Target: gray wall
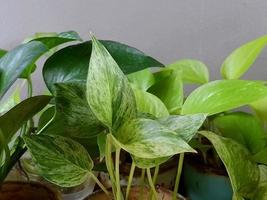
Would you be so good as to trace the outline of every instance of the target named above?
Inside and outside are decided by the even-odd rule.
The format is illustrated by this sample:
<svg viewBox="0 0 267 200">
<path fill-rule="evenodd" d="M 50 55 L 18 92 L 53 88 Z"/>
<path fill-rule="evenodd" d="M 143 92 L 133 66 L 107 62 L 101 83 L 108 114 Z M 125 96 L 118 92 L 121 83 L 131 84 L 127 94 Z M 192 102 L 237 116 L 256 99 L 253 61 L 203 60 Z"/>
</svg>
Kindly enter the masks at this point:
<svg viewBox="0 0 267 200">
<path fill-rule="evenodd" d="M 267 33 L 267 0 L 105 0 L 7 0 L 0 0 L 0 47 L 10 49 L 20 42 L 26 37 L 36 32 L 55 31 L 64 31 L 72 29 L 78 31 L 84 39 L 88 39 L 91 30 L 98 38 L 116 40 L 123 42 L 138 48 L 167 64 L 182 58 L 194 58 L 202 60 L 209 66 L 211 74 L 211 79 L 219 78 L 219 69 L 221 64 L 225 57 L 235 48 L 245 42 Z M 245 77 L 255 79 L 267 79 L 267 51 L 265 51 L 258 60 L 255 65 Z M 41 83 L 35 90 L 40 91 L 42 87 Z M 40 73 L 34 79 L 40 79 Z"/>
</svg>

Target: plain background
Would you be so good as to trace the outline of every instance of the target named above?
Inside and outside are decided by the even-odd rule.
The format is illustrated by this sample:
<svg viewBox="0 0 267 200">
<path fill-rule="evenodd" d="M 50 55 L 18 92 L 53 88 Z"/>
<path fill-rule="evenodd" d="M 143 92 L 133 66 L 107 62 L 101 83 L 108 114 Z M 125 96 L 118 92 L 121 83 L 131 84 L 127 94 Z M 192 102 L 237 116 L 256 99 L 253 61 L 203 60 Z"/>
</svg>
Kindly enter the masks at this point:
<svg viewBox="0 0 267 200">
<path fill-rule="evenodd" d="M 25 38 L 37 32 L 58 32 L 72 30 L 79 32 L 83 39 L 88 40 L 90 30 L 99 38 L 119 41 L 128 44 L 137 48 L 156 58 L 163 63 L 168 64 L 182 58 L 193 58 L 201 60 L 206 63 L 210 70 L 212 80 L 220 78 L 220 66 L 226 56 L 234 49 L 244 43 L 267 33 L 267 0 L 105 0 L 7 0 L 0 0 L 0 48 L 9 49 L 13 48 Z M 267 79 L 267 51 L 264 51 L 253 67 L 249 71 L 244 78 L 255 79 Z M 36 91 L 39 92 L 43 89 L 40 72 L 40 67 L 34 77 L 34 81 L 37 82 Z"/>
</svg>

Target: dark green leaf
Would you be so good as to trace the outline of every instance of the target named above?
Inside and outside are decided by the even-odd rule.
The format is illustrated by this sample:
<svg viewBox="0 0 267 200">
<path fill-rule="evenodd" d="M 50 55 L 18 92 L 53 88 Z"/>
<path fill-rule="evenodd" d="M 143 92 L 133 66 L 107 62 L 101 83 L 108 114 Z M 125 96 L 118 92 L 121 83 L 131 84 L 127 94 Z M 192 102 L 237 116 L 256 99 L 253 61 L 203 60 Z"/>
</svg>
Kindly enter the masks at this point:
<svg viewBox="0 0 267 200">
<path fill-rule="evenodd" d="M 237 79 L 241 77 L 249 68 L 255 61 L 263 49 L 267 44 L 267 35 L 264 36 L 259 38 L 255 40 L 249 42 L 243 45 L 235 50 L 227 57 L 222 65 L 221 72 L 222 76 L 227 79 Z"/>
<path fill-rule="evenodd" d="M 93 43 L 92 53 L 89 65 L 89 68 L 87 80 L 87 100 L 90 107 L 95 115 L 103 124 L 111 129 L 115 130 L 122 124 L 126 121 L 136 117 L 137 114 L 134 94 L 128 81 L 128 80 L 112 57 L 102 44 L 93 37 L 92 39 Z"/>
<path fill-rule="evenodd" d="M 121 128 L 115 133 L 115 137 L 114 139 L 117 144 L 126 151 L 135 156 L 142 158 L 148 158 L 152 159 L 166 157 L 185 152 L 195 152 L 185 141 L 174 132 L 170 130 L 156 121 L 149 119 L 134 119 L 123 124 Z"/>
<path fill-rule="evenodd" d="M 168 69 L 181 70 L 182 72 L 183 81 L 186 83 L 196 83 L 200 84 L 207 83 L 209 80 L 209 72 L 205 64 L 200 61 L 196 60 L 188 59 L 183 59 L 185 60 L 180 60 L 174 63 L 167 66 L 165 67 Z"/>
<path fill-rule="evenodd" d="M 169 116 L 169 113 L 166 107 L 162 101 L 157 97 L 156 96 L 145 91 L 144 91 L 137 89 L 133 89 L 135 96 L 137 106 L 137 110 L 142 113 L 147 113 L 152 115 L 156 117 L 157 118 Z"/>
<path fill-rule="evenodd" d="M 88 72 L 88 68 L 91 52 L 91 41 L 80 44 L 69 46 L 60 50 L 54 54 L 45 62 L 43 70 L 43 75 L 47 86 L 52 93 L 53 91 L 53 85 L 60 82 L 79 81 L 86 81 L 87 76 Z M 129 74 L 146 68 L 155 67 L 159 67 L 163 65 L 151 57 L 146 55 L 142 52 L 132 47 L 117 42 L 111 41 L 100 41 L 107 49 L 124 73 Z"/>
<path fill-rule="evenodd" d="M 204 114 L 195 114 L 191 115 L 179 116 L 172 115 L 166 118 L 162 118 L 158 120 L 159 123 L 163 125 L 170 130 L 174 131 L 177 135 L 187 142 L 188 142 L 194 137 L 198 130 L 206 119 L 206 115 Z"/>
<path fill-rule="evenodd" d="M 0 98 L 3 98 L 2 97 L 8 89 L 16 80 L 22 73 L 26 68 L 33 66 L 36 60 L 48 50 L 48 48 L 42 43 L 37 41 L 34 41 L 27 43 L 19 46 L 5 54 L 0 60 Z"/>
<path fill-rule="evenodd" d="M 171 114 L 178 114 L 182 106 L 183 102 L 183 91 L 182 72 L 179 70 L 164 70 L 154 74 L 156 82 L 153 86 L 149 88 L 148 92 L 152 93 L 160 99 L 162 100 L 162 101 L 166 106 L 168 110 Z"/>
<path fill-rule="evenodd" d="M 10 110 L 2 116 L 0 118 L 0 128 L 5 136 L 6 142 L 9 142 L 12 137 L 19 129 L 22 125 L 40 111 L 48 104 L 51 99 L 51 97 L 50 96 L 46 96 L 42 95 L 44 96 L 38 96 L 32 97 L 23 101 Z"/>
<path fill-rule="evenodd" d="M 86 150 L 78 143 L 70 139 L 64 137 L 56 136 L 58 137 L 53 137 L 46 135 L 38 135 L 34 136 L 25 136 L 24 140 L 32 156 L 38 167 L 40 173 L 44 178 L 53 183 L 60 186 L 65 187 L 71 187 L 79 185 L 83 183 L 88 177 L 93 167 L 93 162 Z"/>
<path fill-rule="evenodd" d="M 104 129 L 101 123 L 95 116 L 92 112 L 87 102 L 86 97 L 86 88 L 85 83 L 79 82 L 73 83 L 66 83 L 56 84 L 56 94 L 55 98 L 56 106 L 56 114 L 54 119 L 45 131 L 48 134 L 67 136 L 73 139 L 78 138 L 82 139 L 95 137 L 98 134 Z"/>
<path fill-rule="evenodd" d="M 150 69 L 145 69 L 143 70 L 129 74 L 127 76 L 129 80 L 133 87 L 140 90 L 145 91 L 151 86 L 155 83 L 154 76 L 152 74 Z"/>
<path fill-rule="evenodd" d="M 256 163 L 251 159 L 251 155 L 247 149 L 242 145 L 238 143 L 231 139 L 222 137 L 214 133 L 205 131 L 201 131 L 200 134 L 206 137 L 213 145 L 224 164 L 228 173 L 236 199 L 241 198 L 241 197 L 251 199 L 258 185 L 260 174 L 259 169 Z"/>
<path fill-rule="evenodd" d="M 256 119 L 253 115 L 247 113 L 239 112 L 233 112 L 235 113 L 231 113 L 224 115 L 219 116 L 214 119 L 214 124 L 218 129 L 220 132 L 222 136 L 233 139 L 234 140 L 245 146 L 250 150 L 252 154 L 259 152 L 262 148 L 266 146 L 266 139 L 267 135 L 266 134 L 263 126 L 260 121 Z"/>
<path fill-rule="evenodd" d="M 229 110 L 240 107 L 244 105 L 249 104 L 263 98 L 267 96 L 267 88 L 264 84 L 257 82 L 253 81 L 237 80 L 219 80 L 217 81 L 210 82 L 201 86 L 195 90 L 189 95 L 184 104 L 181 112 L 182 114 L 205 113 L 211 115 Z"/>
</svg>

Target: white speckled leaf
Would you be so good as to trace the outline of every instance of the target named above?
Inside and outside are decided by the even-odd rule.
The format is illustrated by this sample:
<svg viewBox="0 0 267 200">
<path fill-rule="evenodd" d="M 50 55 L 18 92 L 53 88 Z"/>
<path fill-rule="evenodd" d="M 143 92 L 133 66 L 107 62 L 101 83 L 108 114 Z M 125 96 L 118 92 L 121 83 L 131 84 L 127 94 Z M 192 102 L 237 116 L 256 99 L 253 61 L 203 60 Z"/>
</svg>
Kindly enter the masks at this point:
<svg viewBox="0 0 267 200">
<path fill-rule="evenodd" d="M 71 187 L 79 185 L 85 181 L 90 173 L 93 167 L 93 162 L 90 157 L 86 150 L 78 143 L 68 138 L 62 137 L 61 136 L 53 137 L 46 135 L 38 135 L 34 136 L 25 136 L 24 140 L 33 158 L 36 162 L 41 175 L 46 179 L 51 182 L 57 185 L 64 187 Z"/>
<path fill-rule="evenodd" d="M 87 79 L 87 100 L 93 112 L 102 123 L 106 125 L 106 126 L 115 130 L 128 119 L 135 118 L 137 114 L 135 100 L 134 95 L 127 78 L 120 69 L 117 64 L 102 44 L 93 37 L 92 38 L 92 52 L 89 67 Z"/>
<path fill-rule="evenodd" d="M 113 138 L 117 145 L 118 145 L 126 151 L 135 156 L 142 158 L 150 158 L 152 159 L 166 157 L 185 152 L 195 152 L 185 141 L 174 132 L 170 130 L 156 121 L 149 119 L 132 119 L 134 120 L 127 121 L 115 134 Z"/>
<path fill-rule="evenodd" d="M 187 142 L 188 142 L 194 137 L 198 130 L 204 122 L 206 118 L 206 114 L 193 114 L 191 115 L 183 115 L 185 116 L 172 115 L 168 117 L 164 118 L 158 119 L 158 122 L 165 126 L 169 129 L 173 131 L 180 137 Z"/>
<path fill-rule="evenodd" d="M 213 145 L 224 164 L 229 175 L 232 186 L 236 200 L 241 198 L 239 197 L 250 198 L 253 196 L 256 189 L 259 181 L 260 175 L 259 169 L 256 163 L 251 159 L 251 155 L 245 147 L 231 139 L 225 138 L 218 135 L 214 133 L 205 131 L 198 132 L 207 138 Z"/>
<path fill-rule="evenodd" d="M 142 91 L 138 89 L 133 89 L 135 96 L 137 108 L 138 111 L 142 113 L 148 113 L 158 118 L 160 117 L 164 117 L 169 116 L 169 113 L 166 107 L 162 101 L 157 97 L 156 96 L 145 91 Z"/>
<path fill-rule="evenodd" d="M 181 112 L 182 114 L 205 113 L 211 115 L 233 109 L 256 101 L 267 96 L 267 87 L 263 84 L 259 82 L 252 81 L 238 80 L 219 80 L 210 82 L 201 86 L 195 90 L 189 95 L 184 104 Z"/>
<path fill-rule="evenodd" d="M 241 77 L 249 68 L 255 61 L 262 51 L 263 49 L 267 44 L 267 35 L 264 36 L 259 38 L 255 40 L 249 42 L 243 45 L 232 52 L 225 60 L 222 65 L 221 69 L 221 73 L 224 78 L 229 79 L 237 79 Z"/>
</svg>

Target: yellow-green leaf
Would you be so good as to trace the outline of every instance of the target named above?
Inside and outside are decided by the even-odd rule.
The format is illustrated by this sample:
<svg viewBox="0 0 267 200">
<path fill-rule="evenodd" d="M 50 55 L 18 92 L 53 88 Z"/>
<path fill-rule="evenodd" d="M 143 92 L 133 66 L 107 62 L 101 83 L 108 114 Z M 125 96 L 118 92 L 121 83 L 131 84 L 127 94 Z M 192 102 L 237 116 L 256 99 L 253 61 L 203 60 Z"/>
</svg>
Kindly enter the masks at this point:
<svg viewBox="0 0 267 200">
<path fill-rule="evenodd" d="M 223 63 L 221 68 L 221 72 L 222 76 L 226 79 L 237 79 L 241 77 L 249 68 L 255 61 L 264 48 L 267 44 L 267 35 L 266 35 L 259 38 L 249 42 L 243 45 L 235 50 L 227 57 Z"/>
</svg>

